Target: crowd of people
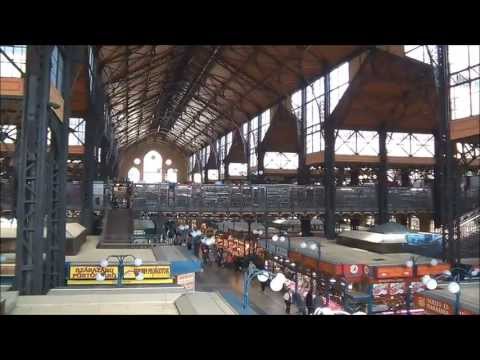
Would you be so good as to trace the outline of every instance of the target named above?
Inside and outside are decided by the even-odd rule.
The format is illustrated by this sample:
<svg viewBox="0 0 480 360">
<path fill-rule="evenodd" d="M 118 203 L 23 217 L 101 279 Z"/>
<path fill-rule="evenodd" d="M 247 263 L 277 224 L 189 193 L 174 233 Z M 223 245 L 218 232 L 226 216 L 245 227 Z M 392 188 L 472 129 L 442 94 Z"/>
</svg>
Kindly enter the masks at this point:
<svg viewBox="0 0 480 360">
<path fill-rule="evenodd" d="M 167 221 L 163 223 L 161 231 L 165 236 L 172 240 L 173 244 L 186 247 L 196 256 L 201 260 L 204 266 L 210 266 L 214 264 L 219 267 L 227 268 L 237 272 L 248 272 L 249 268 L 253 267 L 263 269 L 264 259 L 254 259 L 251 257 L 241 257 L 233 256 L 232 253 L 214 243 L 209 243 L 204 240 L 210 236 L 206 236 L 201 233 L 197 234 L 189 228 L 179 228 L 174 221 Z M 285 304 L 285 314 L 291 314 L 292 304 L 296 306 L 299 314 L 312 314 L 316 308 L 322 305 L 321 296 L 317 296 L 309 284 L 301 284 L 297 291 L 293 290 L 292 286 L 284 286 L 283 293 L 283 300 Z M 259 282 L 261 290 L 264 293 L 269 286 L 269 279 L 265 282 Z"/>
<path fill-rule="evenodd" d="M 304 288 L 296 292 L 289 287 L 285 291 L 283 297 L 285 304 L 285 313 L 290 315 L 291 311 L 291 305 L 295 304 L 298 310 L 298 314 L 307 315 L 312 315 L 316 308 L 325 306 L 323 298 L 319 295 L 311 288 Z"/>
</svg>

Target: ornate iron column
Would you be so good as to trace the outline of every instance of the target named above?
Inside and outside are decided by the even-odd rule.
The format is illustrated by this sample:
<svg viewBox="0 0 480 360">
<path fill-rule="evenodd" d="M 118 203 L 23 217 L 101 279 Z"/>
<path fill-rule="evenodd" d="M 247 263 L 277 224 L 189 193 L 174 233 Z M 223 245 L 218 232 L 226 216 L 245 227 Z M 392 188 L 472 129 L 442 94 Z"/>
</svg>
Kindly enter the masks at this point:
<svg viewBox="0 0 480 360">
<path fill-rule="evenodd" d="M 297 132 L 299 148 L 299 162 L 297 180 L 298 184 L 304 185 L 310 183 L 310 175 L 309 168 L 306 163 L 306 146 L 305 142 L 306 138 L 306 131 L 305 127 L 306 119 L 306 93 L 305 89 L 301 89 L 301 118 L 297 122 Z"/>
<path fill-rule="evenodd" d="M 334 167 L 335 161 L 335 128 L 333 119 L 330 115 L 330 80 L 329 75 L 325 75 L 325 89 L 324 136 L 325 141 L 324 160 L 324 172 L 325 202 L 325 214 L 324 231 L 327 239 L 335 239 L 335 208 L 336 192 Z"/>
<path fill-rule="evenodd" d="M 439 215 L 442 226 L 443 257 L 448 260 L 451 264 L 455 264 L 455 240 L 454 225 L 455 193 L 455 176 L 456 172 L 454 166 L 452 147 L 452 142 L 450 138 L 450 118 L 451 120 L 450 105 L 449 70 L 448 51 L 448 45 L 437 45 L 438 66 L 436 70 L 436 79 L 439 95 L 440 110 L 439 113 L 439 121 L 437 141 L 436 163 L 438 161 L 437 172 L 434 177 L 439 177 L 438 181 L 437 195 L 439 198 L 434 205 L 439 206 Z"/>
<path fill-rule="evenodd" d="M 48 209 L 46 262 L 45 287 L 48 289 L 64 285 L 64 278 L 66 230 L 66 191 L 69 126 L 69 120 L 71 112 L 71 103 L 72 83 L 74 67 L 73 64 L 79 47 L 67 46 L 63 48 L 64 68 L 62 90 L 64 101 L 63 118 L 60 119 L 50 110 L 49 122 L 52 136 L 52 144 L 49 163 L 50 167 L 49 179 L 50 185 L 47 195 L 47 203 Z"/>
<path fill-rule="evenodd" d="M 98 81 L 94 80 L 93 92 L 90 96 L 90 107 L 87 115 L 85 128 L 84 167 L 83 194 L 84 193 L 81 218 L 82 225 L 86 227 L 89 234 L 92 231 L 93 221 L 93 182 L 98 175 L 96 150 L 100 140 L 104 133 L 104 102 L 105 98 L 103 90 Z"/>
<path fill-rule="evenodd" d="M 379 147 L 380 163 L 378 167 L 377 176 L 377 187 L 378 209 L 378 222 L 381 224 L 388 222 L 388 200 L 387 177 L 387 161 L 386 138 L 386 132 L 385 128 L 381 128 L 379 132 Z"/>
<path fill-rule="evenodd" d="M 360 172 L 358 168 L 351 168 L 350 171 L 350 186 L 358 186 L 359 184 L 359 174 Z"/>
<path fill-rule="evenodd" d="M 44 249 L 45 203 L 47 137 L 50 84 L 50 67 L 52 46 L 27 46 L 25 87 L 21 137 L 18 170 L 17 207 L 17 230 L 15 287 L 21 295 L 33 295 L 42 294 L 43 288 L 43 277 L 45 256 Z"/>
<path fill-rule="evenodd" d="M 88 233 L 92 232 L 93 218 L 93 189 L 92 187 L 96 172 L 96 158 L 95 149 L 96 145 L 95 138 L 95 133 L 97 129 L 96 123 L 98 120 L 95 116 L 93 109 L 90 109 L 85 120 L 85 130 L 84 163 L 83 194 L 83 199 L 81 217 L 81 224 L 86 227 Z"/>
</svg>

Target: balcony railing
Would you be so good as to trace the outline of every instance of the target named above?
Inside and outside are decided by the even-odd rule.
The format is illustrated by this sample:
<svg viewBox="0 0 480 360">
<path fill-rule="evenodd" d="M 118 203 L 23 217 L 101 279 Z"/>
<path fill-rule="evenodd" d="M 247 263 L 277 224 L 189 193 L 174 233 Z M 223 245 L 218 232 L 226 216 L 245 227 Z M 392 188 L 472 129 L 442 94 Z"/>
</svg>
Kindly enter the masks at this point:
<svg viewBox="0 0 480 360">
<path fill-rule="evenodd" d="M 137 211 L 168 212 L 223 213 L 314 213 L 321 214 L 325 212 L 324 193 L 324 187 L 317 185 L 282 185 L 270 184 L 246 185 L 178 185 L 171 187 L 167 184 L 135 184 L 132 196 L 133 209 Z M 433 212 L 433 196 L 431 187 L 419 188 L 393 187 L 388 189 L 388 209 L 390 213 Z M 375 186 L 358 186 L 354 187 L 336 187 L 336 213 L 374 213 L 378 212 L 377 193 Z M 478 207 L 479 188 L 476 184 L 465 191 L 460 191 L 456 201 L 456 214 L 461 215 Z M 82 184 L 69 182 L 66 189 L 67 209 L 81 209 L 82 203 Z M 12 181 L 0 180 L 1 194 L 0 209 L 4 211 L 11 211 L 13 207 L 15 192 Z"/>
<path fill-rule="evenodd" d="M 315 185 L 267 185 L 263 184 L 255 185 L 180 185 L 173 188 L 165 184 L 137 184 L 133 192 L 133 209 L 141 211 L 164 212 L 245 213 L 251 212 L 258 213 L 274 213 L 278 212 L 301 213 L 325 213 L 324 196 L 324 187 Z M 376 190 L 374 186 L 360 186 L 356 187 L 337 187 L 336 192 L 336 211 L 341 213 L 360 212 L 375 213 L 378 208 Z M 433 208 L 432 192 L 430 188 L 390 188 L 388 192 L 389 208 L 390 213 L 417 211 L 431 212 Z"/>
</svg>

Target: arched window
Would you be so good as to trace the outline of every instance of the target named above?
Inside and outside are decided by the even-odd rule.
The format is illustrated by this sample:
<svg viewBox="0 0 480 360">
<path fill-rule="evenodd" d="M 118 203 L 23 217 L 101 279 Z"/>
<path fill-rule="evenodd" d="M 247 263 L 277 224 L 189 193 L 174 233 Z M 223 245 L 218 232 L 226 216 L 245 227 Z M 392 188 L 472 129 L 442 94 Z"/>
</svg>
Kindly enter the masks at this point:
<svg viewBox="0 0 480 360">
<path fill-rule="evenodd" d="M 128 179 L 133 182 L 136 183 L 140 182 L 140 172 L 138 168 L 134 167 L 132 167 L 128 172 Z"/>
<path fill-rule="evenodd" d="M 162 182 L 162 158 L 160 154 L 156 151 L 151 150 L 145 155 L 143 164 L 144 168 L 143 180 L 147 183 L 157 183 Z"/>
<path fill-rule="evenodd" d="M 166 173 L 167 181 L 171 183 L 177 183 L 177 169 L 171 168 L 169 168 Z"/>
</svg>

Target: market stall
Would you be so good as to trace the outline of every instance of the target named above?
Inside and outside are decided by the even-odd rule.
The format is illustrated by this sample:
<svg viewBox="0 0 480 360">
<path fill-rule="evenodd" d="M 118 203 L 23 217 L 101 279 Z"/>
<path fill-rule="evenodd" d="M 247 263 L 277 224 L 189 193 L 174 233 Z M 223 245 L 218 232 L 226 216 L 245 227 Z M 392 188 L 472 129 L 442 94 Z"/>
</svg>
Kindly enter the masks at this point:
<svg viewBox="0 0 480 360">
<path fill-rule="evenodd" d="M 392 312 L 412 306 L 411 310 L 415 311 L 412 301 L 407 305 L 409 296 L 411 300 L 414 294 L 425 289 L 424 285 L 421 281 L 421 277 L 425 275 L 438 275 L 449 269 L 450 265 L 431 258 L 408 253 L 382 254 L 337 244 L 333 241 L 317 237 L 293 237 L 289 239 L 289 244 L 265 240 L 260 243 L 272 257 L 282 249 L 284 253 L 283 257 L 291 263 L 295 263 L 297 275 L 296 289 L 302 289 L 298 279 L 303 278 L 312 285 L 316 294 L 321 297 L 324 304 L 330 307 L 337 308 L 343 307 L 350 293 L 356 292 L 371 297 L 373 311 L 382 312 L 386 311 Z M 320 246 L 315 250 L 301 245 L 307 240 Z M 410 267 L 406 264 L 413 258 L 415 262 Z"/>
</svg>

